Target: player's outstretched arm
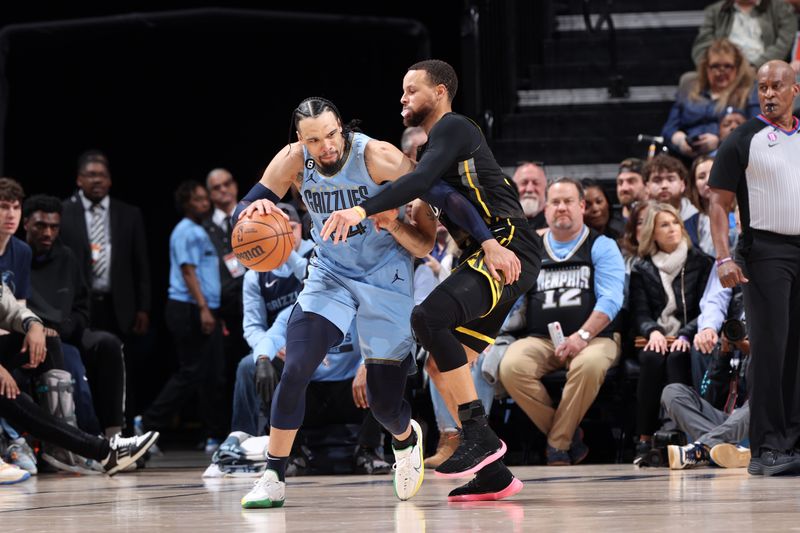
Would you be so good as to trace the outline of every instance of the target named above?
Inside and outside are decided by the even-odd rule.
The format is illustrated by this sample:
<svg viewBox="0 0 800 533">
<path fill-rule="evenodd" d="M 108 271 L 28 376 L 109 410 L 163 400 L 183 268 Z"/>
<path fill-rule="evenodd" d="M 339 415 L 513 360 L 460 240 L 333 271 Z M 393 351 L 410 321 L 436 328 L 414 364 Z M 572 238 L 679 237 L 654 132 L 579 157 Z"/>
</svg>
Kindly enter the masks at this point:
<svg viewBox="0 0 800 533">
<path fill-rule="evenodd" d="M 378 231 L 384 230 L 389 231 L 398 243 L 416 257 L 421 258 L 427 256 L 432 249 L 435 240 L 436 224 L 435 216 L 428 206 L 419 201 L 415 200 L 412 206 L 411 221 L 405 221 L 398 219 L 398 208 L 375 214 L 370 218 Z M 389 181 L 393 181 L 413 170 L 416 164 L 392 144 L 383 141 L 371 140 L 367 145 L 365 151 L 365 162 L 369 173 L 373 180 L 379 184 Z"/>
<path fill-rule="evenodd" d="M 291 143 L 275 155 L 265 170 L 261 178 L 237 205 L 232 216 L 232 227 L 242 217 L 248 217 L 255 213 L 267 214 L 273 211 L 282 213 L 288 220 L 288 216 L 274 206 L 287 192 L 293 183 L 301 183 L 303 175 L 303 151 L 300 143 Z"/>
<path fill-rule="evenodd" d="M 426 164 L 427 170 L 420 172 L 418 164 L 415 170 L 414 163 L 395 147 L 389 143 L 372 140 L 367 145 L 365 152 L 365 161 L 370 174 L 376 183 L 391 182 L 391 185 L 372 198 L 366 200 L 362 205 L 332 213 L 320 231 L 321 236 L 325 241 L 333 234 L 333 242 L 345 241 L 350 226 L 356 225 L 366 217 L 403 206 L 421 196 L 428 191 L 444 172 L 447 167 L 439 163 L 432 162 Z M 375 203 L 377 197 L 382 199 Z"/>
<path fill-rule="evenodd" d="M 468 232 L 484 249 L 486 263 L 492 276 L 499 281 L 501 279 L 498 272 L 503 272 L 505 283 L 510 284 L 518 280 L 521 270 L 521 264 L 515 253 L 500 245 L 492 235 L 485 222 L 472 204 L 462 195 L 441 179 L 437 179 L 427 190 L 422 197 L 425 201 L 442 209 L 453 222 Z M 376 182 L 395 181 L 401 178 L 405 181 L 409 167 L 414 170 L 414 164 L 395 147 L 387 142 L 371 141 L 367 146 L 367 159 L 368 169 Z M 401 245 L 419 257 L 416 253 L 398 239 Z M 357 209 L 352 212 L 353 218 L 362 214 Z M 432 229 L 435 240 L 435 219 Z M 369 150 L 373 146 L 371 159 Z M 373 162 L 371 169 L 370 158 Z"/>
</svg>

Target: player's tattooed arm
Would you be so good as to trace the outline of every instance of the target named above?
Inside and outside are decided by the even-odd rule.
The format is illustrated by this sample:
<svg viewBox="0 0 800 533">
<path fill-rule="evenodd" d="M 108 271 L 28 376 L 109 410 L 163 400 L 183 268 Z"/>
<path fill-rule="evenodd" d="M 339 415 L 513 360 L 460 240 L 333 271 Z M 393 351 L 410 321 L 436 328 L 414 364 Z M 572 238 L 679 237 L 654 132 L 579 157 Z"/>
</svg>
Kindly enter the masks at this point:
<svg viewBox="0 0 800 533">
<path fill-rule="evenodd" d="M 303 175 L 304 164 L 302 148 L 299 143 L 293 143 L 284 148 L 275 155 L 265 170 L 260 180 L 237 205 L 232 220 L 234 224 L 242 217 L 249 217 L 255 213 L 268 214 L 274 209 L 274 204 L 282 198 L 296 181 L 298 174 Z"/>
<path fill-rule="evenodd" d="M 299 192 L 303 184 L 304 177 L 304 173 L 302 172 L 298 172 L 295 176 L 293 183 Z"/>
<path fill-rule="evenodd" d="M 425 258 L 431 251 L 434 244 L 436 232 L 436 220 L 429 205 L 419 200 L 415 200 L 412 205 L 409 220 L 405 221 L 398 218 L 398 210 L 394 209 L 371 216 L 370 220 L 374 223 L 378 231 L 385 230 L 389 232 L 399 244 L 417 258 Z"/>
</svg>

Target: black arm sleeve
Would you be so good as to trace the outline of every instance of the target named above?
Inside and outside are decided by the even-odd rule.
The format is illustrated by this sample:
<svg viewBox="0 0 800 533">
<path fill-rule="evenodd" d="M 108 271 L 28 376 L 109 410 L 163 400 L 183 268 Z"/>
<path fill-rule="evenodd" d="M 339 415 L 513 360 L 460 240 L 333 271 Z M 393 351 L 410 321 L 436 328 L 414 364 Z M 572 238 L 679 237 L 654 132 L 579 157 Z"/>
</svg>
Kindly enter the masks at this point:
<svg viewBox="0 0 800 533">
<path fill-rule="evenodd" d="M 422 196 L 423 200 L 439 208 L 448 215 L 451 221 L 468 232 L 476 242 L 480 243 L 493 238 L 491 233 L 475 207 L 462 195 L 446 182 L 438 180 L 429 191 Z"/>
<path fill-rule="evenodd" d="M 360 204 L 368 216 L 401 206 L 423 196 L 450 169 L 455 168 L 459 155 L 470 153 L 476 145 L 472 135 L 474 127 L 464 120 L 453 116 L 444 116 L 431 130 L 427 147 L 415 170 L 403 176 L 391 183 L 377 195 Z"/>
<path fill-rule="evenodd" d="M 274 203 L 279 203 L 281 199 L 272 191 L 258 182 L 256 183 L 242 200 L 239 201 L 230 218 L 230 227 L 233 228 L 238 221 L 240 213 L 246 209 L 251 203 L 260 199 L 266 199 L 271 201 Z"/>
</svg>

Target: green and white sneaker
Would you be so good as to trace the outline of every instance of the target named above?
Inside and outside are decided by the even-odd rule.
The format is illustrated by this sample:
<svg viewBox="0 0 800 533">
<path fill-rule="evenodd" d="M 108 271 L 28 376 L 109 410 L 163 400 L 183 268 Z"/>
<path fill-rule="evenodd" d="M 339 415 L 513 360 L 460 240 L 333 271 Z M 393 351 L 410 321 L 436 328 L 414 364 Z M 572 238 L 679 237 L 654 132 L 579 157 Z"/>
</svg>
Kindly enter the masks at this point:
<svg viewBox="0 0 800 533">
<path fill-rule="evenodd" d="M 283 507 L 285 498 L 285 482 L 279 481 L 277 473 L 273 470 L 266 470 L 263 474 L 260 479 L 255 482 L 252 490 L 242 498 L 241 502 L 242 508 L 249 509 Z"/>
<path fill-rule="evenodd" d="M 421 486 L 424 476 L 423 441 L 422 431 L 418 423 L 412 419 L 410 422 L 411 426 L 417 437 L 416 444 L 407 448 L 399 450 L 393 449 L 396 463 L 393 465 L 394 475 L 394 486 L 395 492 L 398 498 L 403 501 L 408 500 L 416 494 Z"/>
</svg>

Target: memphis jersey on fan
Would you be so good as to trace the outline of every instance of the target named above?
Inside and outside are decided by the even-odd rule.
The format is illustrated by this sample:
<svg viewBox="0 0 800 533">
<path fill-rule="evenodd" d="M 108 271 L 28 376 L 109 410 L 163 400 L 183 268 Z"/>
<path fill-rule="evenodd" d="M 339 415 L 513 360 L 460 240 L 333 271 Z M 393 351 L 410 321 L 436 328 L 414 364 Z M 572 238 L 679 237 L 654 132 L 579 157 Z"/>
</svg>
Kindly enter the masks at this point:
<svg viewBox="0 0 800 533">
<path fill-rule="evenodd" d="M 352 143 L 342 167 L 338 173 L 329 177 L 318 172 L 315 162 L 304 147 L 305 164 L 303 182 L 300 191 L 313 223 L 311 234 L 316 245 L 316 256 L 329 270 L 353 278 L 360 278 L 382 268 L 402 254 L 410 261 L 410 254 L 386 231 L 378 232 L 371 222 L 365 221 L 351 227 L 346 241 L 334 245 L 333 240 L 323 241 L 318 233 L 333 211 L 355 207 L 371 196 L 381 191 L 386 185 L 377 185 L 369 174 L 365 163 L 364 152 L 371 137 L 357 132 L 352 134 Z M 400 209 L 401 218 L 405 213 Z"/>
</svg>

